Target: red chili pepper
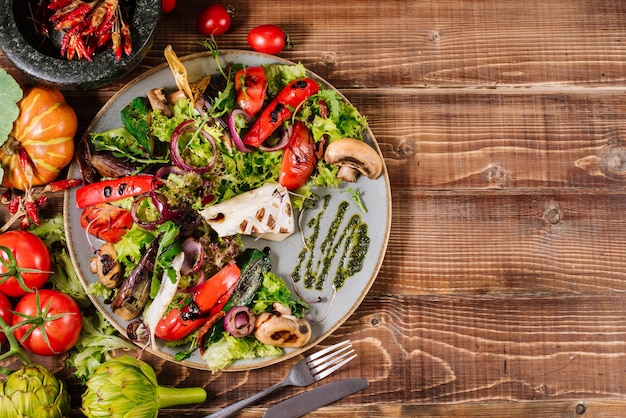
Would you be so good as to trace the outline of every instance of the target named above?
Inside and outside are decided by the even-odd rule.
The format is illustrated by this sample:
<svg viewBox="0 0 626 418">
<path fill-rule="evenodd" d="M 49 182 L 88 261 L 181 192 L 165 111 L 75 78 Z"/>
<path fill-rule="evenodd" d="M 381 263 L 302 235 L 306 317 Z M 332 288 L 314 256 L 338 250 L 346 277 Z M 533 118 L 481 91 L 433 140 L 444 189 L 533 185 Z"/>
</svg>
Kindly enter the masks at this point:
<svg viewBox="0 0 626 418">
<path fill-rule="evenodd" d="M 0 203 L 7 204 L 11 201 L 13 197 L 13 193 L 11 188 L 7 188 L 7 190 L 1 195 L 0 196 Z"/>
<path fill-rule="evenodd" d="M 300 106 L 305 100 L 319 91 L 319 87 L 316 81 L 309 78 L 303 78 L 292 82 L 282 89 L 267 107 L 263 111 L 252 127 L 245 136 L 243 143 L 256 147 L 262 143 L 286 120 L 293 114 L 294 110 Z"/>
<path fill-rule="evenodd" d="M 44 192 L 56 192 L 63 191 L 70 188 L 81 185 L 83 181 L 80 179 L 65 179 L 51 182 L 47 184 L 44 188 Z"/>
<path fill-rule="evenodd" d="M 212 319 L 215 315 L 219 315 L 234 291 L 236 287 L 241 273 L 239 267 L 235 264 L 228 264 L 208 280 L 201 284 L 194 293 L 192 302 L 188 305 L 181 309 L 175 308 L 169 311 L 158 323 L 155 332 L 156 337 L 169 341 L 174 341 L 182 339 Z"/>
<path fill-rule="evenodd" d="M 239 70 L 236 74 L 234 81 L 237 94 L 237 102 L 241 108 L 250 116 L 254 116 L 262 109 L 266 95 L 267 81 L 266 75 L 263 67 L 250 67 Z"/>
<path fill-rule="evenodd" d="M 78 207 L 82 208 L 101 203 L 110 202 L 124 198 L 141 194 L 151 190 L 151 184 L 153 180 L 153 176 L 149 175 L 138 175 L 136 176 L 130 176 L 88 184 L 81 187 L 76 191 L 76 202 Z"/>
<path fill-rule="evenodd" d="M 21 200 L 21 196 L 15 196 L 14 198 L 10 200 L 8 204 L 8 208 L 7 208 L 10 214 L 14 214 L 17 213 L 18 209 L 19 209 Z"/>
<path fill-rule="evenodd" d="M 27 217 L 36 225 L 39 226 L 41 223 L 39 216 L 38 207 L 35 201 L 26 201 L 25 204 L 25 208 Z"/>
</svg>

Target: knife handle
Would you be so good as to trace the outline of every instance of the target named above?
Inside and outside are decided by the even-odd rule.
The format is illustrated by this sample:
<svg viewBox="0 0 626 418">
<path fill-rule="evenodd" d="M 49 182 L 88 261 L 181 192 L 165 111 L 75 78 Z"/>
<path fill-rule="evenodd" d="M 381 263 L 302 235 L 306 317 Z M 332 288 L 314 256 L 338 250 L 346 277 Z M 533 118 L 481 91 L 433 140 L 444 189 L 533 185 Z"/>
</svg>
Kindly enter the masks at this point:
<svg viewBox="0 0 626 418">
<path fill-rule="evenodd" d="M 270 394 L 271 393 L 284 386 L 288 386 L 290 384 L 286 381 L 282 381 L 278 383 L 247 398 L 241 400 L 204 417 L 205 418 L 224 418 L 229 417 L 233 415 L 238 412 L 245 407 Z"/>
</svg>

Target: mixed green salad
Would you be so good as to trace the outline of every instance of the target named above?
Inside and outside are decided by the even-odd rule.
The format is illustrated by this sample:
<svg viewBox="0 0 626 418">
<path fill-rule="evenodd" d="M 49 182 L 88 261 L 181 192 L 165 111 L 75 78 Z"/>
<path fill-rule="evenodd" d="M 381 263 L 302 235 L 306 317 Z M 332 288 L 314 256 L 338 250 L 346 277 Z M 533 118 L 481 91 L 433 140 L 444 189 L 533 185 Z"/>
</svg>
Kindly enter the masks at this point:
<svg viewBox="0 0 626 418">
<path fill-rule="evenodd" d="M 84 184 L 76 192 L 76 204 L 82 212 L 81 221 L 96 252 L 89 266 L 98 279 L 88 291 L 111 304 L 112 311 L 128 324 L 127 334 L 134 339 L 156 346 L 157 340 L 177 350 L 176 360 L 183 360 L 197 350 L 211 371 L 222 370 L 237 360 L 281 355 L 286 347 L 301 347 L 309 341 L 312 331 L 307 317 L 308 303 L 291 293 L 283 278 L 273 273 L 268 247 L 296 232 L 295 212 L 302 211 L 317 201 L 312 187 L 335 187 L 359 174 L 374 178 L 380 175 L 381 158 L 372 162 L 360 160 L 352 142 L 365 143 L 366 119 L 337 92 L 310 78 L 303 64 L 268 64 L 252 68 L 239 63 L 218 64 L 219 71 L 189 84 L 185 68 L 172 51 L 165 51 L 179 89 L 168 91 L 159 86 L 130 101 L 120 113 L 120 126 L 104 132 L 92 132 L 84 138 L 80 159 Z M 257 237 L 258 248 L 245 248 L 242 236 Z M 330 154 L 331 143 L 339 149 Z"/>
</svg>

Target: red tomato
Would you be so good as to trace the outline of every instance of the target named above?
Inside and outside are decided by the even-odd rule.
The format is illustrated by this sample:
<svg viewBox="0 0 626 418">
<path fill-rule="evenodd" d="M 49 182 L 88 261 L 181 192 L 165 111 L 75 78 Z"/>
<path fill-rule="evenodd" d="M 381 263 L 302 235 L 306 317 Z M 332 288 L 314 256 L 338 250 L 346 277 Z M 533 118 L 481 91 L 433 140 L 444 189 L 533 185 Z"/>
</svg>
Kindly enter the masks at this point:
<svg viewBox="0 0 626 418">
<path fill-rule="evenodd" d="M 247 40 L 252 49 L 259 52 L 269 54 L 279 54 L 286 46 L 289 50 L 292 46 L 289 36 L 284 32 L 282 28 L 276 25 L 268 24 L 255 27 L 248 33 Z"/>
<path fill-rule="evenodd" d="M 198 32 L 207 36 L 218 36 L 227 32 L 230 27 L 232 19 L 232 9 L 228 9 L 222 5 L 214 4 L 204 9 L 198 16 L 196 23 L 196 27 Z"/>
<path fill-rule="evenodd" d="M 2 261 L 0 265 L 0 292 L 9 297 L 21 297 L 31 290 L 41 288 L 46 282 L 51 272 L 51 259 L 49 251 L 44 242 L 30 231 L 16 230 L 0 234 L 0 246 L 7 250 L 0 250 L 0 257 Z"/>
<path fill-rule="evenodd" d="M 49 356 L 64 353 L 71 349 L 79 339 L 82 328 L 82 316 L 80 308 L 73 298 L 62 292 L 50 289 L 42 289 L 35 292 L 29 293 L 20 299 L 15 308 L 16 313 L 13 317 L 12 325 L 17 325 L 32 318 L 42 318 L 42 323 L 25 324 L 16 328 L 14 332 L 16 339 L 29 351 L 38 355 Z"/>
<path fill-rule="evenodd" d="M 12 311 L 12 307 L 11 303 L 8 299 L 4 294 L 0 293 L 0 316 L 5 323 L 10 326 L 12 323 L 12 318 L 13 316 Z M 6 335 L 0 331 L 0 345 L 7 341 Z"/>
<path fill-rule="evenodd" d="M 298 121 L 293 127 L 290 139 L 286 147 L 283 152 L 283 158 L 279 175 L 279 183 L 292 192 L 302 186 L 306 183 L 316 167 L 317 159 L 314 142 L 313 138 L 308 128 L 303 123 Z"/>
<path fill-rule="evenodd" d="M 116 242 L 120 240 L 127 230 L 131 228 L 134 221 L 131 213 L 127 210 L 105 203 L 86 207 L 81 216 L 80 222 L 81 226 L 87 230 L 87 232 L 107 242 Z"/>
<path fill-rule="evenodd" d="M 173 11 L 175 9 L 176 5 L 176 0 L 162 0 L 162 9 L 163 13 L 169 13 Z"/>
</svg>

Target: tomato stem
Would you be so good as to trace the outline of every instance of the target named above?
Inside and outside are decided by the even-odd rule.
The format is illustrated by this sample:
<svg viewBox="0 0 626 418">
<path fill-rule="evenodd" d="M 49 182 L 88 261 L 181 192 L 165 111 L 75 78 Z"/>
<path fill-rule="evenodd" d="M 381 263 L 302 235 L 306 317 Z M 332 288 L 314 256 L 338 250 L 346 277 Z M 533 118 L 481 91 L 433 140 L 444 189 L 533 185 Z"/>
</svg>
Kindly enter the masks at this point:
<svg viewBox="0 0 626 418">
<path fill-rule="evenodd" d="M 19 267 L 16 259 L 12 251 L 7 246 L 0 246 L 0 251 L 7 257 L 0 257 L 0 263 L 7 271 L 0 273 L 0 284 L 1 284 L 13 277 L 24 291 L 29 292 L 33 290 L 27 286 L 22 273 L 46 273 L 50 274 L 54 272 L 30 268 L 25 268 Z"/>
</svg>

